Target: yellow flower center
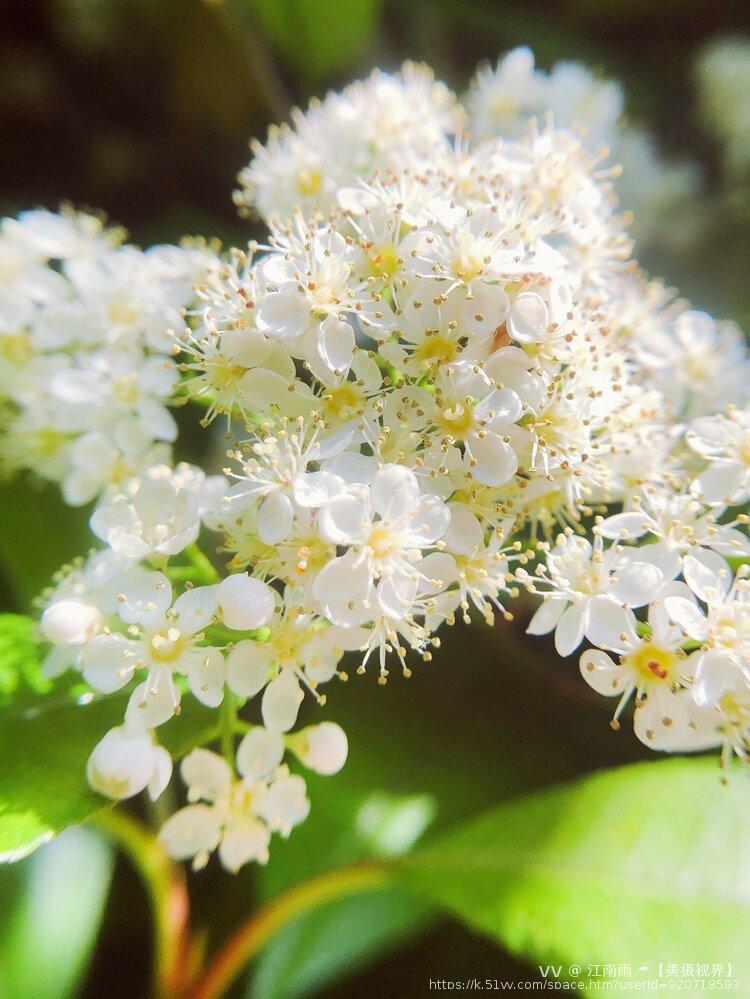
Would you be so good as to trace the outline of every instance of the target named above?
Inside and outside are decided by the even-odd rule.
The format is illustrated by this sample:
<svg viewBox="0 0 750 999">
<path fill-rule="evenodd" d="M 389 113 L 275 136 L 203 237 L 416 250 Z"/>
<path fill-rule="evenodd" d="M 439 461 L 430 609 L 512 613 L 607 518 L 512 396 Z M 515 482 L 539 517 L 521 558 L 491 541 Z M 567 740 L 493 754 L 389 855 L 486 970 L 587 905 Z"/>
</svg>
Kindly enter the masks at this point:
<svg viewBox="0 0 750 999">
<path fill-rule="evenodd" d="M 307 197 L 311 197 L 320 193 L 322 186 L 322 177 L 319 171 L 303 169 L 298 172 L 297 177 L 297 188 L 300 194 Z"/>
<path fill-rule="evenodd" d="M 427 336 L 414 352 L 414 356 L 420 363 L 421 367 L 431 367 L 437 364 L 447 363 L 454 360 L 458 353 L 458 346 L 456 341 L 447 337 L 438 335 Z"/>
<path fill-rule="evenodd" d="M 371 533 L 367 541 L 367 547 L 369 547 L 375 559 L 384 559 L 388 557 L 392 548 L 392 541 L 390 532 L 387 528 L 380 526 L 376 526 Z"/>
<path fill-rule="evenodd" d="M 651 643 L 644 643 L 635 651 L 625 658 L 625 663 L 633 669 L 644 682 L 651 683 L 657 681 L 671 683 L 676 679 L 676 669 L 679 657 L 672 651 Z"/>
<path fill-rule="evenodd" d="M 108 310 L 108 317 L 113 324 L 129 326 L 137 322 L 139 315 L 138 310 L 126 296 L 117 296 L 110 304 Z"/>
<path fill-rule="evenodd" d="M 385 278 L 391 278 L 400 270 L 399 258 L 392 244 L 379 247 L 372 246 L 368 251 L 370 259 L 370 271 L 373 276 Z"/>
<path fill-rule="evenodd" d="M 241 377 L 245 374 L 247 369 L 241 365 L 233 363 L 226 358 L 218 357 L 211 365 L 208 373 L 209 379 L 215 388 L 221 391 L 234 388 Z"/>
<path fill-rule="evenodd" d="M 438 419 L 443 428 L 458 439 L 463 438 L 474 427 L 474 419 L 471 401 L 467 399 L 463 403 L 455 402 L 445 407 L 439 412 Z"/>
<path fill-rule="evenodd" d="M 26 362 L 32 357 L 34 352 L 31 339 L 30 334 L 24 331 L 18 333 L 0 336 L 0 356 L 9 362 L 18 364 L 22 364 Z"/>
<path fill-rule="evenodd" d="M 173 663 L 185 652 L 186 640 L 177 628 L 171 627 L 165 630 L 154 633 L 151 638 L 150 643 L 152 657 L 157 663 L 168 665 Z"/>
<path fill-rule="evenodd" d="M 345 420 L 361 413 L 364 408 L 364 397 L 354 382 L 347 381 L 327 392 L 323 399 L 323 409 L 324 417 L 340 420 Z"/>
<path fill-rule="evenodd" d="M 137 401 L 139 392 L 137 373 L 130 373 L 115 380 L 113 388 L 113 393 L 116 399 L 125 405 L 133 406 Z"/>
</svg>

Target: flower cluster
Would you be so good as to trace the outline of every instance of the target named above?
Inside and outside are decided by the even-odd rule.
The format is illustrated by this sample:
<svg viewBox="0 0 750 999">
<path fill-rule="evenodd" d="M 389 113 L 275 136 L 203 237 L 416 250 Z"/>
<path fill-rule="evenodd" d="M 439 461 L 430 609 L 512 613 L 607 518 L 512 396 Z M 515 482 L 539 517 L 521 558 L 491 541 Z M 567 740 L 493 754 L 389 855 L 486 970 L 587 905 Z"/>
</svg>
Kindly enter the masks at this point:
<svg viewBox="0 0 750 999">
<path fill-rule="evenodd" d="M 495 67 L 481 66 L 472 82 L 466 103 L 470 118 L 469 131 L 474 138 L 480 140 L 496 135 L 521 138 L 527 129 L 529 118 L 551 115 L 557 127 L 578 129 L 593 148 L 604 144 L 612 161 L 622 169 L 617 180 L 617 193 L 624 206 L 634 213 L 631 230 L 639 244 L 664 241 L 665 220 L 671 212 L 688 204 L 697 189 L 699 178 L 696 167 L 685 163 L 666 163 L 660 159 L 651 136 L 640 127 L 625 120 L 623 90 L 617 82 L 597 76 L 581 63 L 558 62 L 549 73 L 536 69 L 533 53 L 527 47 L 520 47 L 505 55 Z"/>
<path fill-rule="evenodd" d="M 58 289 L 8 327 L 31 349 L 18 360 L 8 391 L 34 379 L 37 402 L 13 399 L 5 450 L 32 413 L 71 429 L 56 476 L 69 503 L 99 497 L 90 526 L 106 547 L 63 571 L 43 598 L 48 673 L 77 669 L 93 691 L 123 697 L 123 721 L 92 750 L 90 784 L 115 799 L 164 789 L 173 764 L 158 735 L 190 697 L 218 713 L 217 727 L 181 763 L 190 803 L 168 820 L 161 835 L 169 851 L 202 867 L 214 848 L 227 868 L 267 858 L 271 833 L 287 835 L 309 810 L 304 781 L 282 762 L 286 751 L 319 773 L 334 774 L 347 758 L 346 735 L 331 721 L 293 731 L 305 698 L 324 705 L 323 684 L 346 678 L 345 655 L 385 683 L 395 662 L 407 676 L 440 645 L 440 628 L 475 612 L 490 623 L 524 587 L 544 599 L 528 630 L 550 633 L 563 657 L 589 642 L 580 662 L 583 676 L 600 694 L 620 696 L 615 719 L 635 693 L 635 734 L 655 749 L 681 750 L 713 745 L 744 757 L 750 733 L 750 634 L 743 563 L 750 555 L 743 504 L 750 498 L 749 357 L 739 331 L 687 307 L 629 263 L 630 241 L 606 169 L 572 130 L 533 123 L 479 140 L 480 95 L 511 72 L 506 61 L 492 78 L 481 76 L 468 102 L 475 138 L 453 140 L 467 116 L 445 87 L 413 65 L 392 76 L 381 73 L 295 115 L 292 127 L 275 131 L 243 174 L 242 204 L 269 220 L 268 242 L 218 256 L 203 247 L 141 251 L 112 246 L 112 236 L 87 217 L 35 215 L 5 222 L 8 245 L 39 245 L 39 230 L 78 234 L 75 267 L 59 243 L 35 264 Z M 197 402 L 205 429 L 220 423 L 227 433 L 226 466 L 216 475 L 152 451 L 174 435 L 164 403 Z M 113 476 L 103 447 L 92 448 L 86 489 L 71 486 L 71 455 L 88 436 L 70 413 L 96 414 L 97 432 L 116 442 L 139 427 L 147 445 L 135 467 Z M 90 342 L 63 341 L 47 376 L 35 329 L 69 331 L 71 309 L 97 331 Z M 102 320 L 84 291 L 79 271 L 98 277 L 98 298 L 128 304 Z M 531 74 L 525 100 L 549 83 L 517 52 L 512 59 Z M 121 253 L 139 274 L 114 265 Z M 202 747 L 220 737 L 222 756 Z M 146 416 L 163 413 L 164 431 Z M 199 273 L 195 294 L 184 278 Z M 18 465 L 39 469 L 29 454 Z M 17 293 L 29 303 L 28 282 Z"/>
<path fill-rule="evenodd" d="M 8 472 L 29 468 L 42 478 L 58 483 L 68 504 L 83 505 L 152 466 L 170 461 L 171 445 L 177 435 L 177 426 L 167 406 L 176 391 L 177 371 L 170 355 L 170 330 L 183 326 L 182 314 L 215 254 L 201 243 L 153 247 L 145 252 L 122 243 L 123 233 L 91 215 L 66 210 L 59 214 L 33 210 L 3 221 L 0 231 L 0 417 L 3 433 L 0 442 L 0 466 Z"/>
</svg>

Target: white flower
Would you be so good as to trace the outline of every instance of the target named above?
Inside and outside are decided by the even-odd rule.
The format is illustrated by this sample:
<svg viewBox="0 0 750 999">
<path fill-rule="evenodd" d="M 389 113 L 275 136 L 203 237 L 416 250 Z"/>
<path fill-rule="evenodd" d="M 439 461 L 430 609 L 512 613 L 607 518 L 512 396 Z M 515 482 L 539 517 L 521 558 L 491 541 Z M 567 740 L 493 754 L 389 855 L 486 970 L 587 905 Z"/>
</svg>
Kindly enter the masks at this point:
<svg viewBox="0 0 750 999">
<path fill-rule="evenodd" d="M 490 360 L 483 368 L 471 361 L 459 361 L 440 367 L 435 384 L 434 409 L 431 415 L 436 429 L 451 441 L 463 443 L 465 462 L 474 478 L 486 485 L 499 486 L 508 481 L 514 474 L 518 466 L 518 460 L 507 431 L 522 416 L 522 403 L 513 388 L 499 387 L 496 378 L 497 364 Z"/>
<path fill-rule="evenodd" d="M 160 838 L 171 856 L 177 859 L 193 858 L 193 868 L 197 870 L 205 866 L 212 851 L 218 848 L 220 862 L 233 873 L 247 862 L 267 863 L 271 832 L 278 831 L 286 837 L 293 827 L 305 819 L 309 811 L 304 779 L 290 775 L 287 768 L 280 765 L 284 750 L 283 737 L 262 728 L 254 728 L 245 735 L 237 750 L 237 768 L 241 779 L 235 779 L 227 761 L 205 749 L 194 749 L 181 764 L 182 776 L 188 787 L 188 798 L 192 803 L 175 813 L 162 827 Z"/>
<path fill-rule="evenodd" d="M 311 464 L 341 452 L 346 448 L 352 437 L 351 431 L 344 431 L 327 439 L 321 439 L 320 426 L 310 428 L 301 420 L 297 420 L 298 433 L 289 433 L 285 420 L 275 434 L 268 433 L 253 442 L 251 455 L 247 458 L 239 451 L 236 456 L 243 461 L 242 474 L 237 476 L 239 482 L 229 490 L 227 497 L 230 510 L 243 510 L 253 504 L 257 504 L 257 535 L 264 543 L 272 545 L 284 540 L 290 535 L 297 508 L 314 509 L 321 506 L 332 496 L 345 488 L 341 478 L 323 469 L 309 470 Z"/>
<path fill-rule="evenodd" d="M 324 505 L 320 513 L 320 527 L 323 538 L 338 546 L 347 547 L 347 552 L 331 562 L 318 573 L 313 586 L 313 594 L 321 603 L 330 620 L 345 627 L 362 623 L 378 616 L 378 611 L 398 619 L 406 615 L 417 595 L 420 577 L 417 565 L 422 556 L 422 549 L 433 548 L 448 526 L 450 514 L 442 500 L 431 494 L 420 494 L 417 478 L 409 469 L 396 465 L 386 465 L 376 473 L 369 487 L 352 487 L 348 493 L 335 496 Z"/>
<path fill-rule="evenodd" d="M 303 685 L 312 691 L 321 703 L 325 700 L 316 693 L 318 685 L 328 681 L 337 674 L 338 664 L 345 650 L 359 647 L 364 643 L 360 629 L 344 629 L 332 626 L 293 605 L 277 611 L 268 624 L 268 635 L 260 639 L 239 641 L 230 652 L 227 661 L 227 681 L 231 690 L 242 697 L 253 697 L 263 689 L 262 712 L 265 727 L 277 731 L 287 731 L 294 725 L 303 697 Z"/>
<path fill-rule="evenodd" d="M 727 564 L 708 564 L 688 555 L 685 559 L 684 577 L 690 588 L 707 607 L 704 612 L 692 600 L 676 595 L 666 601 L 666 611 L 688 638 L 701 643 L 701 648 L 690 657 L 693 680 L 691 691 L 696 704 L 701 707 L 715 707 L 727 695 L 734 696 L 744 688 L 750 693 L 750 588 L 745 567 L 733 580 Z"/>
<path fill-rule="evenodd" d="M 536 578 L 519 571 L 518 577 L 535 591 L 544 593 L 544 602 L 535 613 L 527 629 L 528 634 L 543 635 L 555 629 L 555 647 L 560 655 L 568 656 L 578 647 L 585 636 L 590 638 L 599 614 L 608 611 L 610 602 L 636 608 L 654 600 L 663 580 L 662 572 L 650 562 L 628 559 L 623 549 L 614 545 L 605 550 L 601 537 L 596 537 L 593 545 L 585 538 L 570 533 L 558 535 L 555 547 L 548 551 L 545 565 L 538 567 Z M 543 584 L 550 586 L 548 590 L 537 590 Z"/>
<path fill-rule="evenodd" d="M 138 433 L 133 440 L 132 427 L 121 424 L 114 429 L 113 438 L 96 430 L 78 437 L 71 445 L 67 455 L 71 469 L 62 481 L 62 491 L 65 501 L 72 506 L 81 506 L 110 490 L 124 487 L 129 481 L 146 473 L 153 466 L 162 464 L 170 459 L 170 450 L 167 445 L 161 444 L 152 445 L 149 437 L 143 440 Z"/>
<path fill-rule="evenodd" d="M 507 522 L 493 531 L 487 543 L 482 525 L 477 516 L 459 502 L 450 503 L 451 520 L 443 538 L 448 555 L 437 553 L 427 556 L 421 566 L 422 571 L 437 574 L 445 586 L 455 581 L 458 585 L 455 596 L 456 606 L 460 606 L 468 622 L 469 600 L 483 614 L 489 623 L 493 620 L 493 606 L 499 609 L 504 615 L 508 614 L 500 600 L 500 592 L 509 593 L 509 553 L 517 549 L 505 544 L 513 522 Z M 453 565 L 445 561 L 452 556 Z M 449 601 L 453 594 L 445 594 Z M 441 607 L 447 608 L 444 600 Z"/>
<path fill-rule="evenodd" d="M 537 113 L 543 100 L 543 90 L 540 74 L 535 73 L 533 52 L 527 47 L 519 47 L 507 53 L 493 70 L 489 65 L 481 67 L 473 81 L 467 101 L 467 107 L 471 117 L 470 126 L 472 132 L 479 140 L 502 133 L 518 138 L 528 127 L 528 120 Z"/>
<path fill-rule="evenodd" d="M 729 504 L 736 505 L 746 502 L 750 497 L 750 410 L 730 407 L 726 412 L 699 418 L 691 422 L 687 429 L 686 440 L 691 449 L 708 462 L 707 466 L 693 482 L 694 490 L 703 501 L 710 504 Z"/>
<path fill-rule="evenodd" d="M 620 697 L 614 717 L 615 724 L 628 700 L 636 693 L 635 734 L 647 745 L 660 739 L 664 730 L 671 730 L 669 738 L 681 738 L 688 742 L 690 715 L 685 700 L 676 696 L 689 670 L 682 649 L 684 637 L 679 628 L 671 622 L 660 606 L 662 600 L 687 590 L 684 584 L 670 583 L 659 595 L 659 601 L 650 608 L 648 617 L 649 633 L 647 637 L 639 637 L 635 614 L 606 598 L 597 598 L 596 612 L 592 617 L 589 636 L 593 643 L 619 654 L 619 663 L 601 649 L 587 650 L 580 658 L 580 669 L 584 678 L 600 695 Z"/>
<path fill-rule="evenodd" d="M 150 555 L 176 555 L 197 539 L 200 526 L 199 504 L 195 493 L 186 488 L 177 488 L 166 479 L 146 479 L 141 482 L 132 498 L 125 494 L 119 494 L 109 504 L 99 507 L 91 517 L 91 526 L 95 534 L 111 546 L 114 551 L 133 559 L 140 559 Z"/>
<path fill-rule="evenodd" d="M 112 692 L 125 686 L 138 671 L 147 670 L 147 680 L 131 694 L 131 707 L 141 718 L 149 719 L 148 727 L 155 727 L 167 720 L 179 705 L 180 691 L 174 680 L 174 674 L 186 675 L 194 697 L 214 708 L 222 701 L 226 662 L 221 649 L 200 644 L 204 639 L 202 632 L 215 618 L 217 613 L 217 586 L 190 588 L 172 603 L 172 586 L 163 574 L 154 571 L 132 582 L 121 595 L 118 612 L 122 621 L 127 624 L 130 637 L 114 632 L 99 635 L 82 647 L 79 662 L 85 679 L 97 690 Z"/>
<path fill-rule="evenodd" d="M 636 540 L 650 534 L 657 539 L 653 544 L 643 545 L 640 550 L 643 560 L 660 567 L 665 579 L 675 578 L 681 570 L 683 555 L 690 554 L 710 558 L 711 551 L 726 556 L 750 555 L 750 541 L 732 524 L 720 524 L 696 499 L 685 493 L 676 493 L 666 488 L 651 488 L 632 498 L 635 509 L 611 516 L 598 523 L 594 531 L 602 537 L 622 541 Z"/>
<path fill-rule="evenodd" d="M 156 744 L 151 732 L 130 728 L 127 724 L 108 731 L 92 751 L 87 764 L 87 777 L 90 784 L 95 790 L 112 799 L 119 800 L 131 797 L 148 788 L 150 799 L 155 800 L 168 784 L 172 770 L 172 760 L 167 750 Z"/>
</svg>

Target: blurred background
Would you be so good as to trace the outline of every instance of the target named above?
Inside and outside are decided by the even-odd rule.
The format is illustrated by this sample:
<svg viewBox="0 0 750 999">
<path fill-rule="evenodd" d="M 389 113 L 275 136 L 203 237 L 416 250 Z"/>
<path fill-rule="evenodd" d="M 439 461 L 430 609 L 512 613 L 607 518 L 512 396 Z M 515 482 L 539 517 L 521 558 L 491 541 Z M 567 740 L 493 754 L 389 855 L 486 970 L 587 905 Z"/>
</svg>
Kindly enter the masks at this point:
<svg viewBox="0 0 750 999">
<path fill-rule="evenodd" d="M 426 61 L 454 89 L 463 92 L 476 66 L 522 43 L 532 46 L 540 68 L 575 59 L 623 85 L 627 120 L 650 133 L 662 158 L 688 168 L 691 182 L 674 209 L 650 220 L 637 258 L 700 307 L 750 328 L 750 11 L 744 0 L 567 0 L 557 3 L 538 0 L 225 0 L 3 0 L 0 46 L 0 207 L 4 216 L 32 206 L 56 207 L 62 199 L 103 210 L 142 245 L 199 233 L 239 245 L 260 231 L 237 218 L 231 199 L 236 175 L 248 158 L 247 140 L 310 99 L 380 66 L 389 70 L 408 58 Z M 560 662 L 546 642 L 523 637 L 528 612 L 521 605 L 516 622 L 494 630 L 454 628 L 434 662 L 381 688 L 368 676 L 329 696 L 328 714 L 343 723 L 350 735 L 351 761 L 333 784 L 311 779 L 312 818 L 286 843 L 278 844 L 268 870 L 229 877 L 215 867 L 190 879 L 196 927 L 206 926 L 209 946 L 259 902 L 307 874 L 363 851 L 396 850 L 512 795 L 598 768 L 646 756 L 626 729 L 615 735 L 608 726 L 608 706 L 580 681 L 575 661 Z M 107 995 L 111 999 L 148 994 L 150 913 L 137 876 L 92 833 L 74 830 L 23 863 L 0 871 L 0 995 L 4 999 Z M 440 921 L 422 905 L 391 892 L 349 902 L 284 932 L 249 973 L 236 995 L 412 996 L 426 993 L 429 978 L 529 979 L 535 972 L 454 924 Z M 62 516 L 52 495 L 29 498 L 15 488 L 2 494 L 6 514 L 34 547 L 34 518 Z M 35 545 L 40 586 L 63 559 L 81 549 L 83 521 L 63 531 L 57 545 Z M 24 609 L 7 570 L 3 590 L 8 609 Z"/>
</svg>

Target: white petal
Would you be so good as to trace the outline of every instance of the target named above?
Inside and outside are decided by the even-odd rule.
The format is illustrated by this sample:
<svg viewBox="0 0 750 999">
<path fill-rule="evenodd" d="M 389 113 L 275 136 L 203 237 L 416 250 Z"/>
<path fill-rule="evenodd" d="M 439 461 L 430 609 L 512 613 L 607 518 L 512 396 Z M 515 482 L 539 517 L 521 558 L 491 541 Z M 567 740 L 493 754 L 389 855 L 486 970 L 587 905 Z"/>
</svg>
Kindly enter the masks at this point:
<svg viewBox="0 0 750 999">
<path fill-rule="evenodd" d="M 319 530 L 323 539 L 337 545 L 347 545 L 363 543 L 371 524 L 370 512 L 366 501 L 361 497 L 348 494 L 333 496 L 322 508 L 319 515 Z"/>
<path fill-rule="evenodd" d="M 580 656 L 580 670 L 583 677 L 590 686 L 600 694 L 604 696 L 616 696 L 622 692 L 626 684 L 625 671 L 613 661 L 609 655 L 598 649 L 589 649 Z"/>
<path fill-rule="evenodd" d="M 683 560 L 683 576 L 687 584 L 695 595 L 705 602 L 712 596 L 716 598 L 724 598 L 731 587 L 732 577 L 730 567 L 723 557 L 707 549 L 696 549 L 696 555 L 699 551 L 701 558 L 691 554 L 686 555 Z"/>
<path fill-rule="evenodd" d="M 476 463 L 472 470 L 475 478 L 484 485 L 495 486 L 503 485 L 511 479 L 517 470 L 518 466 L 518 458 L 511 445 L 507 443 L 496 433 L 489 431 L 481 438 L 476 433 L 471 434 L 466 446 Z"/>
<path fill-rule="evenodd" d="M 130 735 L 123 727 L 111 729 L 94 748 L 87 763 L 87 778 L 93 788 L 108 797 L 119 800 L 133 796 L 146 788 L 153 775 L 155 762 L 153 742 L 149 734 Z"/>
<path fill-rule="evenodd" d="M 443 536 L 446 546 L 453 552 L 464 555 L 473 556 L 484 547 L 484 533 L 477 517 L 469 510 L 457 503 L 451 503 L 449 507 L 451 514 L 451 520 Z"/>
<path fill-rule="evenodd" d="M 665 609 L 670 619 L 680 627 L 688 637 L 698 641 L 704 641 L 708 633 L 707 621 L 701 610 L 691 601 L 682 597 L 667 597 L 664 602 Z"/>
<path fill-rule="evenodd" d="M 330 370 L 335 373 L 342 373 L 348 370 L 355 351 L 355 337 L 354 330 L 350 324 L 332 316 L 328 316 L 321 324 L 317 340 L 317 348 L 321 359 Z"/>
<path fill-rule="evenodd" d="M 158 628 L 172 602 L 172 585 L 163 573 L 143 571 L 139 568 L 128 573 L 123 582 L 122 592 L 125 599 L 118 602 L 117 612 L 122 620 L 130 624 L 139 624 L 149 627 Z"/>
<path fill-rule="evenodd" d="M 535 612 L 526 630 L 527 635 L 546 635 L 556 627 L 567 605 L 567 601 L 560 598 L 546 598 Z"/>
<path fill-rule="evenodd" d="M 194 696 L 204 704 L 210 707 L 217 707 L 222 702 L 224 693 L 224 685 L 226 677 L 226 664 L 222 650 L 215 648 L 200 648 L 191 654 L 187 668 L 188 683 Z"/>
<path fill-rule="evenodd" d="M 743 469 L 741 465 L 734 463 L 714 463 L 702 472 L 697 480 L 698 491 L 706 503 L 730 503 L 738 494 L 742 496 Z"/>
<path fill-rule="evenodd" d="M 439 497 L 427 494 L 419 498 L 409 528 L 411 539 L 416 547 L 425 548 L 430 546 L 442 537 L 450 521 L 450 510 Z"/>
<path fill-rule="evenodd" d="M 179 810 L 166 821 L 159 834 L 159 838 L 171 857 L 177 860 L 187 859 L 203 852 L 212 852 L 218 844 L 221 830 L 221 823 L 216 810 L 206 805 L 199 804 L 188 806 Z"/>
<path fill-rule="evenodd" d="M 520 294 L 516 300 L 511 306 L 507 324 L 508 331 L 511 337 L 520 343 L 531 343 L 540 341 L 546 332 L 549 318 L 547 306 L 541 296 L 532 292 Z"/>
<path fill-rule="evenodd" d="M 658 567 L 648 562 L 631 561 L 618 566 L 612 586 L 612 594 L 621 603 L 633 607 L 639 607 L 654 600 L 663 582 L 663 574 Z M 646 554 L 650 546 L 646 546 L 640 552 Z"/>
<path fill-rule="evenodd" d="M 371 577 L 367 564 L 353 548 L 343 556 L 334 559 L 321 569 L 315 579 L 313 586 L 313 595 L 324 604 L 331 602 L 363 599 L 371 584 Z"/>
<path fill-rule="evenodd" d="M 257 518 L 257 533 L 261 540 L 268 545 L 274 545 L 288 537 L 291 531 L 294 515 L 293 507 L 289 497 L 277 490 L 272 492 L 264 499 L 259 508 Z"/>
<path fill-rule="evenodd" d="M 264 582 L 248 575 L 246 572 L 227 576 L 218 586 L 218 603 L 221 610 L 224 623 L 230 628 L 237 630 L 254 630 L 263 626 L 269 621 L 273 613 L 275 605 L 274 591 Z"/>
<path fill-rule="evenodd" d="M 304 779 L 296 774 L 275 780 L 268 792 L 258 804 L 258 813 L 266 822 L 271 830 L 278 831 L 284 836 L 288 835 L 293 827 L 303 821 L 309 813 L 310 803 L 306 795 L 306 787 Z"/>
<path fill-rule="evenodd" d="M 153 686 L 150 681 L 139 684 L 131 694 L 125 714 L 125 724 L 128 731 L 135 733 L 151 730 L 168 721 L 173 717 L 179 707 L 180 697 L 179 689 L 174 684 L 170 674 L 162 670 Z"/>
<path fill-rule="evenodd" d="M 255 310 L 255 320 L 257 328 L 270 337 L 284 339 L 296 337 L 303 333 L 310 321 L 310 308 L 304 296 L 297 293 L 294 287 L 287 287 L 283 290 L 269 293 L 262 297 Z"/>
<path fill-rule="evenodd" d="M 237 750 L 237 767 L 240 774 L 255 781 L 267 777 L 280 765 L 284 752 L 284 739 L 279 730 L 272 731 L 258 725 L 245 734 Z"/>
<path fill-rule="evenodd" d="M 134 661 L 134 655 L 138 647 L 136 643 L 116 634 L 97 636 L 84 646 L 79 659 L 80 667 L 87 682 L 97 690 L 108 694 L 120 689 L 128 683 L 133 674 L 131 667 Z"/>
<path fill-rule="evenodd" d="M 262 714 L 264 723 L 267 728 L 277 732 L 284 732 L 289 730 L 296 721 L 300 706 L 304 695 L 297 679 L 292 670 L 284 670 L 266 686 L 262 702 Z"/>
<path fill-rule="evenodd" d="M 389 464 L 380 469 L 374 476 L 371 487 L 370 501 L 374 510 L 384 519 L 389 517 L 392 509 L 397 515 L 407 510 L 415 504 L 419 495 L 419 486 L 417 478 L 411 470 L 401 465 Z"/>
<path fill-rule="evenodd" d="M 160 746 L 154 746 L 154 768 L 147 787 L 149 795 L 152 801 L 157 800 L 166 788 L 170 780 L 173 766 L 171 756 L 165 748 Z"/>
<path fill-rule="evenodd" d="M 250 817 L 242 816 L 232 818 L 225 829 L 219 845 L 219 857 L 222 864 L 229 872 L 236 873 L 245 863 L 256 861 L 264 865 L 267 861 L 270 833 L 267 827 L 260 821 Z"/>
<path fill-rule="evenodd" d="M 636 619 L 632 611 L 624 608 L 610 597 L 598 596 L 590 601 L 588 619 L 585 630 L 586 637 L 594 644 L 603 648 L 622 653 L 639 643 L 636 628 Z"/>
<path fill-rule="evenodd" d="M 467 300 L 463 308 L 463 321 L 472 333 L 483 334 L 491 333 L 504 322 L 508 311 L 509 301 L 507 294 L 501 287 L 484 283 L 478 284 L 474 283 L 472 300 Z"/>
<path fill-rule="evenodd" d="M 217 600 L 218 594 L 218 586 L 212 585 L 193 588 L 184 592 L 174 603 L 174 609 L 178 616 L 179 622 L 179 631 L 192 635 L 209 626 L 215 618 L 218 610 Z"/>
<path fill-rule="evenodd" d="M 737 685 L 737 670 L 729 656 L 718 651 L 708 651 L 699 655 L 694 681 L 691 691 L 695 703 L 700 707 L 711 707 L 717 704 L 724 694 L 735 689 Z"/>
<path fill-rule="evenodd" d="M 609 539 L 637 538 L 648 532 L 649 528 L 647 517 L 643 513 L 637 512 L 627 512 L 613 515 L 597 525 L 596 532 Z"/>
<path fill-rule="evenodd" d="M 569 606 L 562 614 L 555 629 L 555 647 L 558 653 L 564 657 L 573 653 L 583 640 L 588 607 L 586 602 Z"/>
<path fill-rule="evenodd" d="M 395 571 L 389 575 L 382 578 L 377 587 L 377 597 L 379 606 L 385 614 L 397 619 L 402 619 L 409 611 L 418 593 L 419 580 L 416 573 L 408 573 L 400 571 Z"/>
<path fill-rule="evenodd" d="M 415 568 L 420 573 L 419 590 L 420 594 L 431 593 L 436 593 L 448 587 L 458 579 L 459 570 L 453 557 L 445 552 L 432 552 L 416 564 Z"/>
<path fill-rule="evenodd" d="M 232 774 L 228 763 L 218 754 L 202 748 L 193 749 L 183 760 L 180 769 L 182 778 L 188 787 L 189 797 L 192 802 L 201 799 L 213 802 L 221 795 L 229 790 L 232 780 Z"/>
<path fill-rule="evenodd" d="M 303 473 L 297 476 L 294 481 L 294 500 L 300 506 L 308 508 L 314 508 L 322 506 L 327 500 L 344 491 L 344 481 L 337 475 L 325 470 Z"/>
<path fill-rule="evenodd" d="M 232 691 L 242 697 L 253 697 L 265 686 L 269 679 L 269 672 L 273 658 L 273 648 L 269 645 L 257 643 L 251 640 L 245 640 L 236 644 L 227 656 L 227 683 Z"/>
</svg>

